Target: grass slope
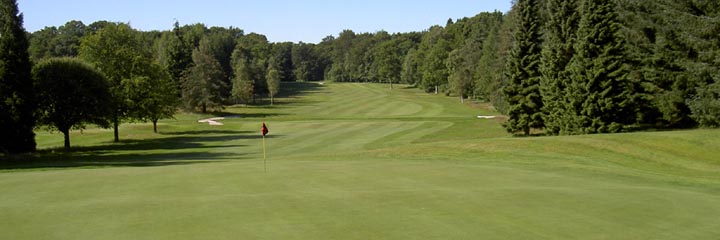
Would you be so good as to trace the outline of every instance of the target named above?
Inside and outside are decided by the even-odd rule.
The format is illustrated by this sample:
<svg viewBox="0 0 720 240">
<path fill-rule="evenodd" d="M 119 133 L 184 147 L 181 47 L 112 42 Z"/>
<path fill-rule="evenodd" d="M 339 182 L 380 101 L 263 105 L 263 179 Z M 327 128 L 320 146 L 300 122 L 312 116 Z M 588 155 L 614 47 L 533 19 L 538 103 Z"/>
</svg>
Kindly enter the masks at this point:
<svg viewBox="0 0 720 240">
<path fill-rule="evenodd" d="M 225 126 L 208 126 L 196 122 L 207 115 L 184 114 L 160 124 L 161 134 L 153 134 L 149 124 L 126 124 L 121 129 L 123 144 L 111 144 L 112 131 L 97 129 L 73 132 L 72 140 L 79 150 L 71 152 L 52 151 L 62 145 L 62 136 L 56 133 L 38 132 L 38 143 L 45 152 L 6 164 L 0 175 L 0 239 L 716 239 L 720 234 L 720 141 L 717 130 L 703 130 L 560 137 L 514 138 L 507 136 L 496 120 L 478 120 L 474 116 L 495 114 L 481 106 L 471 107 L 457 103 L 455 99 L 428 95 L 412 89 L 389 90 L 385 85 L 355 84 L 285 84 L 285 96 L 273 107 L 233 107 L 218 115 L 240 115 L 223 121 Z M 263 119 L 271 130 L 267 139 L 269 172 L 264 174 L 259 129 Z"/>
</svg>

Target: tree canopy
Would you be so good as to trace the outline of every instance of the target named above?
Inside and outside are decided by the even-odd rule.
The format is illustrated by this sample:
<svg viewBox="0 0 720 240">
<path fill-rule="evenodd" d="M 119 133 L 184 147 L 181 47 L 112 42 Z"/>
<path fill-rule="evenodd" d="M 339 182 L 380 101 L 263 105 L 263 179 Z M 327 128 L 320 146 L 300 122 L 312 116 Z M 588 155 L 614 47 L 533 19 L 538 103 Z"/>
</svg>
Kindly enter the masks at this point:
<svg viewBox="0 0 720 240">
<path fill-rule="evenodd" d="M 75 58 L 51 58 L 38 63 L 33 70 L 33 76 L 35 80 L 35 87 L 38 91 L 39 107 L 39 123 L 51 129 L 55 129 L 63 133 L 65 138 L 64 145 L 66 149 L 70 149 L 70 137 L 69 130 L 74 129 L 83 129 L 86 124 L 96 124 L 102 126 L 108 126 L 112 110 L 109 86 L 104 75 L 88 64 Z"/>
</svg>

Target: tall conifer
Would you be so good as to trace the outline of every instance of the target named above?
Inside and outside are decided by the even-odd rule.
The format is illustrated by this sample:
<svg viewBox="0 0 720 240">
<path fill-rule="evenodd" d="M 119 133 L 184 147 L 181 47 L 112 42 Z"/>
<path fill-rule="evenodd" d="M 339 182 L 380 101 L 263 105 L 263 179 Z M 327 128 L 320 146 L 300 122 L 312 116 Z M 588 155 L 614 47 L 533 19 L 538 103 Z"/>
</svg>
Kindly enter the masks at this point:
<svg viewBox="0 0 720 240">
<path fill-rule="evenodd" d="M 16 153 L 31 152 L 35 150 L 36 146 L 33 129 L 36 122 L 34 114 L 36 108 L 31 71 L 31 65 L 28 52 L 29 43 L 23 27 L 23 15 L 19 14 L 16 0 L 0 0 L 0 153 Z"/>
<path fill-rule="evenodd" d="M 520 15 L 513 33 L 514 43 L 510 53 L 506 68 L 506 74 L 508 77 L 508 82 L 503 91 L 507 98 L 509 105 L 508 120 L 505 124 L 507 131 L 513 133 L 521 132 L 529 136 L 531 128 L 544 128 L 542 116 L 542 101 L 539 88 L 540 74 L 539 70 L 541 55 L 541 41 L 538 0 L 519 0 L 516 4 L 516 11 L 519 11 Z"/>
<path fill-rule="evenodd" d="M 626 64 L 625 42 L 621 32 L 621 28 L 615 8 L 614 1 L 598 0 L 586 0 L 582 7 L 582 14 L 578 31 L 578 40 L 575 46 L 576 53 L 571 63 L 571 82 L 568 93 L 571 112 L 567 115 L 569 124 L 560 129 L 561 133 L 572 134 L 618 132 L 622 131 L 625 126 L 635 121 L 635 115 L 632 111 L 632 86 L 628 80 L 628 70 Z"/>
<path fill-rule="evenodd" d="M 577 11 L 577 0 L 550 0 L 547 4 L 547 11 L 550 15 L 545 27 L 544 38 L 545 41 L 542 53 L 542 60 L 541 69 L 542 77 L 540 82 L 541 86 L 540 89 L 543 101 L 543 117 L 546 128 L 546 132 L 553 135 L 557 135 L 566 123 L 564 122 L 568 105 L 565 98 L 566 92 L 566 87 L 569 83 L 568 65 L 575 53 L 573 44 L 575 43 L 577 30 L 580 17 Z"/>
</svg>

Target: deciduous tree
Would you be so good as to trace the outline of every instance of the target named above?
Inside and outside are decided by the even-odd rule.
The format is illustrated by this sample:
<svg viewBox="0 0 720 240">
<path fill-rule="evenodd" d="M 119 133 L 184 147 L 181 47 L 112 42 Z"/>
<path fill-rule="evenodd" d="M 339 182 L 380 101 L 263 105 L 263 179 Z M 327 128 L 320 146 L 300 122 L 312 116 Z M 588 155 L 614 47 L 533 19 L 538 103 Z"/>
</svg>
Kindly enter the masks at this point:
<svg viewBox="0 0 720 240">
<path fill-rule="evenodd" d="M 51 129 L 56 129 L 64 134 L 64 148 L 70 149 L 70 129 L 82 129 L 89 123 L 107 126 L 111 119 L 112 109 L 109 86 L 103 74 L 90 65 L 78 59 L 72 58 L 50 58 L 36 65 L 33 70 L 33 74 L 38 95 L 40 110 L 38 114 L 40 123 Z"/>
</svg>

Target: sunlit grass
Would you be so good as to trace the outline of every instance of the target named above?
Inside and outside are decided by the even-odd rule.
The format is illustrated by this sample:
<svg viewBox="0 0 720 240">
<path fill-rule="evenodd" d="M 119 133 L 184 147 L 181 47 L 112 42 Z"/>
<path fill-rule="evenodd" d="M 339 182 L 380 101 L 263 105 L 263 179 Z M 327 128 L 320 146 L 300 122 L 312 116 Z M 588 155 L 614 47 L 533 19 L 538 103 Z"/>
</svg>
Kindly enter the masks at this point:
<svg viewBox="0 0 720 240">
<path fill-rule="evenodd" d="M 477 115 L 496 115 L 482 106 L 461 105 L 456 98 L 432 95 L 401 87 L 390 91 L 386 84 L 299 84 L 283 85 L 288 91 L 275 106 L 235 106 L 210 115 L 180 114 L 174 119 L 161 121 L 159 134 L 153 134 L 151 124 L 123 124 L 120 130 L 122 143 L 112 143 L 112 130 L 89 129 L 71 134 L 75 151 L 61 152 L 62 135 L 38 131 L 40 154 L 26 157 L 29 162 L 8 164 L 0 175 L 0 239 L 664 239 L 716 239 L 720 234 L 720 143 L 719 130 L 703 130 L 558 137 L 513 138 L 506 134 L 497 120 L 480 120 Z M 263 167 L 260 122 L 266 122 L 270 130 L 267 140 L 267 173 Z M 223 127 L 197 123 L 197 119 L 226 115 Z"/>
</svg>

